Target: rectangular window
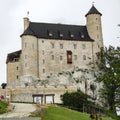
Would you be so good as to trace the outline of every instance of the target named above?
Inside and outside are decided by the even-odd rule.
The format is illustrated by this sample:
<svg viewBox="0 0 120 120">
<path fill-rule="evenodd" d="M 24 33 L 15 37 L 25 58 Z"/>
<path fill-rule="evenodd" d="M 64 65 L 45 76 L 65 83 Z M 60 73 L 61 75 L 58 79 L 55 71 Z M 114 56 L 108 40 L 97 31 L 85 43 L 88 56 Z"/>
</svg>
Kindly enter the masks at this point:
<svg viewBox="0 0 120 120">
<path fill-rule="evenodd" d="M 18 71 L 18 66 L 16 68 Z"/>
<path fill-rule="evenodd" d="M 86 55 L 83 55 L 83 60 L 86 60 Z"/>
<path fill-rule="evenodd" d="M 74 34 L 70 33 L 71 40 L 72 39 L 74 38 Z"/>
<path fill-rule="evenodd" d="M 96 29 L 98 30 L 99 28 L 97 25 Z"/>
<path fill-rule="evenodd" d="M 81 38 L 84 38 L 84 35 L 82 33 Z"/>
<path fill-rule="evenodd" d="M 49 37 L 52 37 L 53 35 L 53 33 L 51 32 L 49 32 Z"/>
<path fill-rule="evenodd" d="M 82 44 L 82 48 L 85 49 L 86 49 L 86 44 Z"/>
<path fill-rule="evenodd" d="M 45 60 L 43 58 L 43 64 L 45 64 Z"/>
<path fill-rule="evenodd" d="M 44 50 L 42 50 L 42 55 L 44 55 Z"/>
<path fill-rule="evenodd" d="M 64 60 L 63 59 L 62 55 L 61 57 L 60 55 L 60 61 Z"/>
<path fill-rule="evenodd" d="M 54 55 L 51 55 L 51 59 L 54 60 Z"/>
<path fill-rule="evenodd" d="M 61 39 L 63 36 L 63 34 L 61 32 L 60 35 Z"/>
<path fill-rule="evenodd" d="M 54 43 L 51 43 L 51 48 L 54 48 Z"/>
<path fill-rule="evenodd" d="M 67 64 L 72 64 L 72 52 L 71 51 L 67 51 Z"/>
<path fill-rule="evenodd" d="M 97 35 L 97 39 L 99 39 L 99 35 Z"/>
<path fill-rule="evenodd" d="M 43 69 L 43 73 L 45 73 L 45 69 Z"/>
<path fill-rule="evenodd" d="M 18 58 L 13 58 L 15 59 L 12 61 L 16 62 L 20 60 Z"/>
<path fill-rule="evenodd" d="M 74 60 L 77 60 L 77 55 L 74 55 Z"/>
<path fill-rule="evenodd" d="M 19 78 L 18 74 L 16 78 L 18 79 Z"/>
<path fill-rule="evenodd" d="M 34 49 L 34 44 L 32 44 L 32 48 Z"/>
<path fill-rule="evenodd" d="M 74 49 L 77 49 L 77 44 L 74 44 Z"/>
<path fill-rule="evenodd" d="M 60 44 L 60 49 L 63 49 L 63 44 Z"/>
</svg>

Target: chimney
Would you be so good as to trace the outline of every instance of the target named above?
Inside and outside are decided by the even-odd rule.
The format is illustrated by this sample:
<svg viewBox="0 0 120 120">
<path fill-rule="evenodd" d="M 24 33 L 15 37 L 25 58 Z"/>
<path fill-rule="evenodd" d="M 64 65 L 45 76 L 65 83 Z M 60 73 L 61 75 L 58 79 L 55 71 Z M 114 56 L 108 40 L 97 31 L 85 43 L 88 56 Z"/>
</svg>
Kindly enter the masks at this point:
<svg viewBox="0 0 120 120">
<path fill-rule="evenodd" d="M 29 19 L 30 18 L 25 17 L 24 20 L 24 32 L 29 26 L 29 22 L 30 24 Z"/>
</svg>

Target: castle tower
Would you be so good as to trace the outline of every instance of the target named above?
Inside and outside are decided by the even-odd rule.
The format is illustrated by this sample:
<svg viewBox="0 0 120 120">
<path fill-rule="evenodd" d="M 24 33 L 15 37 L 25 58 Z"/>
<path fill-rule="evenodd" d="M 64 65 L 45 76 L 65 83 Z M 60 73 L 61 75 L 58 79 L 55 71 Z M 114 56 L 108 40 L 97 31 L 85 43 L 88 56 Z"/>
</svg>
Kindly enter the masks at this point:
<svg viewBox="0 0 120 120">
<path fill-rule="evenodd" d="M 85 16 L 86 16 L 86 24 L 88 32 L 90 36 L 94 41 L 93 46 L 93 55 L 94 55 L 98 52 L 99 52 L 101 47 L 103 47 L 103 38 L 102 31 L 101 18 L 102 14 L 95 8 L 94 3 L 91 8 Z M 96 59 L 95 55 L 94 57 L 94 61 Z"/>
<path fill-rule="evenodd" d="M 22 64 L 21 62 L 22 66 L 22 77 L 26 77 L 26 79 L 28 75 L 29 77 L 31 76 L 35 78 L 35 79 L 38 78 L 38 40 L 36 36 L 34 35 L 33 31 L 30 26 L 31 26 L 31 23 L 28 18 L 24 18 L 24 36 L 23 34 L 21 35 L 22 47 L 22 53 L 21 58 Z"/>
</svg>

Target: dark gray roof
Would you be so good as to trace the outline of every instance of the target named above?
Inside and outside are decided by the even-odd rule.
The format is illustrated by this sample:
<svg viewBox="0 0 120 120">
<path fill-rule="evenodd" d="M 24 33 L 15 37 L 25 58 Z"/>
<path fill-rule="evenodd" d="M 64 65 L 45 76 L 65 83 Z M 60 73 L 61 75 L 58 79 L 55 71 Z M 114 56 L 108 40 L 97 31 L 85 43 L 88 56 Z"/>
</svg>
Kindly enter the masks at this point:
<svg viewBox="0 0 120 120">
<path fill-rule="evenodd" d="M 94 6 L 93 4 L 91 8 L 85 16 L 86 16 L 90 14 L 97 14 L 102 15 Z"/>
<path fill-rule="evenodd" d="M 7 57 L 6 63 L 11 62 L 17 62 L 19 60 L 21 52 L 21 50 L 17 51 L 16 51 L 8 54 Z"/>
<path fill-rule="evenodd" d="M 32 35 L 37 37 L 38 38 L 44 38 L 49 40 L 50 39 L 54 39 L 58 40 L 56 39 L 68 40 L 72 40 L 87 41 L 93 41 L 88 34 L 88 32 L 86 26 L 69 25 L 62 24 L 58 24 L 44 23 L 40 23 L 30 22 L 29 26 L 24 32 L 21 36 L 26 35 Z"/>
</svg>

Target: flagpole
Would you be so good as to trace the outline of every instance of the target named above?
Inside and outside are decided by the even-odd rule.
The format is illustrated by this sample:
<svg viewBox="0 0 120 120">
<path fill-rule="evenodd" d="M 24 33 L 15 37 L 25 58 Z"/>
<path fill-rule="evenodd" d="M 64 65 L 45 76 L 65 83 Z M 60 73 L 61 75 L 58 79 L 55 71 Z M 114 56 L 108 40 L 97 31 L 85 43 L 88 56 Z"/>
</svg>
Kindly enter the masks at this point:
<svg viewBox="0 0 120 120">
<path fill-rule="evenodd" d="M 29 11 L 27 11 L 27 19 L 29 16 Z"/>
</svg>

